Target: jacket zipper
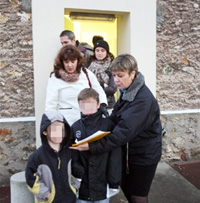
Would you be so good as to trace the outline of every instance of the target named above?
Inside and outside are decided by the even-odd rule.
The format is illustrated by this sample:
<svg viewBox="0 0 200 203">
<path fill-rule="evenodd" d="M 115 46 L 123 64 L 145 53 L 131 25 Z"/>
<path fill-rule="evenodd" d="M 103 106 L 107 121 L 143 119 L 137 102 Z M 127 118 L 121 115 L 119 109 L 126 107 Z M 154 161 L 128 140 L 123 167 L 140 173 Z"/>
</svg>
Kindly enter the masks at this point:
<svg viewBox="0 0 200 203">
<path fill-rule="evenodd" d="M 60 169 L 61 163 L 60 157 L 58 155 L 58 169 Z"/>
</svg>

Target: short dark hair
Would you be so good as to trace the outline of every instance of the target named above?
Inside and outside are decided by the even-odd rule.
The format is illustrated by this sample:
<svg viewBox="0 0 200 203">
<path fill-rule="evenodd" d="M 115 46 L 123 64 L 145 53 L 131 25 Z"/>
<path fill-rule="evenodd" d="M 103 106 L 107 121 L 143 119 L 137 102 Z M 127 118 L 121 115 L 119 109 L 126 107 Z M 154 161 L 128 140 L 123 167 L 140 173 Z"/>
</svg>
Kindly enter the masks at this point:
<svg viewBox="0 0 200 203">
<path fill-rule="evenodd" d="M 81 101 L 86 100 L 84 99 L 92 98 L 96 100 L 98 104 L 99 102 L 99 95 L 97 91 L 96 91 L 92 88 L 86 88 L 82 90 L 78 95 L 78 102 Z"/>
<path fill-rule="evenodd" d="M 60 37 L 67 36 L 69 36 L 67 37 L 71 40 L 75 39 L 75 36 L 73 32 L 69 30 L 65 30 L 61 32 Z"/>
</svg>

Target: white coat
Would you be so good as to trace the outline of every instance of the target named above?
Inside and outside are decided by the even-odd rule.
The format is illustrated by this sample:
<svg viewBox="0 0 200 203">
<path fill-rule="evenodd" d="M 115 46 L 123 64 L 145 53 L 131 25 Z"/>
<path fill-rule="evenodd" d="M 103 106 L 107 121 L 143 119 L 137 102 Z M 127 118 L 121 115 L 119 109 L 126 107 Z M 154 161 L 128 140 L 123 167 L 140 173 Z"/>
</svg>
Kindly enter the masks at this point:
<svg viewBox="0 0 200 203">
<path fill-rule="evenodd" d="M 85 73 L 81 70 L 81 72 L 79 76 L 79 79 L 75 82 L 67 82 L 59 78 L 56 78 L 54 73 L 50 78 L 49 77 L 46 94 L 45 111 L 59 111 L 65 118 L 70 125 L 71 125 L 80 118 L 80 112 L 77 98 L 80 91 L 84 89 L 85 88 L 89 88 L 89 83 Z M 91 82 L 92 88 L 96 90 L 99 94 L 100 103 L 104 103 L 107 104 L 106 94 L 100 85 L 96 77 L 91 71 L 87 69 L 88 75 Z"/>
</svg>

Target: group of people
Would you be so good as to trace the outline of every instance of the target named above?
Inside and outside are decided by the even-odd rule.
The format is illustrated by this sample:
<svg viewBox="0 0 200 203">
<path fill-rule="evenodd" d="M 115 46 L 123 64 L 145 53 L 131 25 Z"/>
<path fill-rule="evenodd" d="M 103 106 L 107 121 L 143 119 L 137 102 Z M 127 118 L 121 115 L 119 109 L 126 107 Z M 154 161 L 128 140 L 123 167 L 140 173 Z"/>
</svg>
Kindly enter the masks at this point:
<svg viewBox="0 0 200 203">
<path fill-rule="evenodd" d="M 81 43 L 77 42 L 73 32 L 66 30 L 60 34 L 60 39 L 62 47 L 55 59 L 54 68 L 48 81 L 45 106 L 45 112 L 42 117 L 40 135 L 41 135 L 42 145 L 30 155 L 26 169 L 26 180 L 29 190 L 34 194 L 35 202 L 60 203 L 108 203 L 111 197 L 119 192 L 119 185 L 129 203 L 148 203 L 148 195 L 158 162 L 160 161 L 162 144 L 161 137 L 162 131 L 159 106 L 154 96 L 145 84 L 144 76 L 139 72 L 136 59 L 131 54 L 122 54 L 114 58 L 110 51 L 108 43 L 102 38 L 97 38 L 97 42 L 93 37 L 94 45 L 93 49 L 85 47 L 79 47 Z M 86 142 L 77 146 L 71 146 L 75 143 L 84 139 L 98 131 L 109 132 L 109 134 L 99 140 L 90 143 Z M 118 87 L 120 92 L 120 96 L 116 102 L 114 95 Z M 107 109 L 112 109 L 112 113 L 108 116 Z"/>
</svg>

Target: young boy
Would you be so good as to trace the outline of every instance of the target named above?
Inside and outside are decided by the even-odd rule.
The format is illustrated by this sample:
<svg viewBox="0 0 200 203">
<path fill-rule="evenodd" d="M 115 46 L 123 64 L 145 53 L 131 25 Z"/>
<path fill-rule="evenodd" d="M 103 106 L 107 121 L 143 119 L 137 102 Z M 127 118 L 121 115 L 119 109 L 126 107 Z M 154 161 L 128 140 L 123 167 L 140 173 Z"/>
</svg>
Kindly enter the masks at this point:
<svg viewBox="0 0 200 203">
<path fill-rule="evenodd" d="M 115 194 L 119 191 L 118 188 L 120 183 L 121 175 L 121 152 L 120 148 L 116 148 L 116 149 L 108 153 L 104 153 L 100 155 L 93 155 L 88 151 L 79 152 L 79 157 L 82 165 L 83 165 L 85 172 L 82 178 L 81 185 L 79 191 L 79 195 L 77 203 L 109 203 L 109 196 L 108 192 L 115 192 Z M 72 134 L 75 140 L 79 141 L 85 138 L 99 130 L 104 131 L 110 131 L 114 128 L 114 124 L 110 119 L 102 117 L 102 111 L 98 108 L 100 107 L 99 96 L 95 90 L 91 88 L 86 88 L 81 91 L 78 96 L 78 100 L 79 106 L 81 113 L 81 119 L 75 122 L 72 126 Z M 107 191 L 107 185 L 111 188 Z"/>
<path fill-rule="evenodd" d="M 71 170 L 71 160 L 73 157 L 74 152 L 69 149 L 69 136 L 71 132 L 70 126 L 64 118 L 61 113 L 54 111 L 56 112 L 47 112 L 42 116 L 41 127 L 41 135 L 42 145 L 36 151 L 32 153 L 28 160 L 25 174 L 26 178 L 27 185 L 29 190 L 34 194 L 35 202 L 50 203 L 76 203 L 76 190 L 70 182 L 72 178 L 74 180 L 69 173 Z M 74 166 L 74 170 L 77 177 L 81 176 L 83 169 L 81 172 L 81 167 L 76 160 L 77 167 L 75 164 Z"/>
</svg>

